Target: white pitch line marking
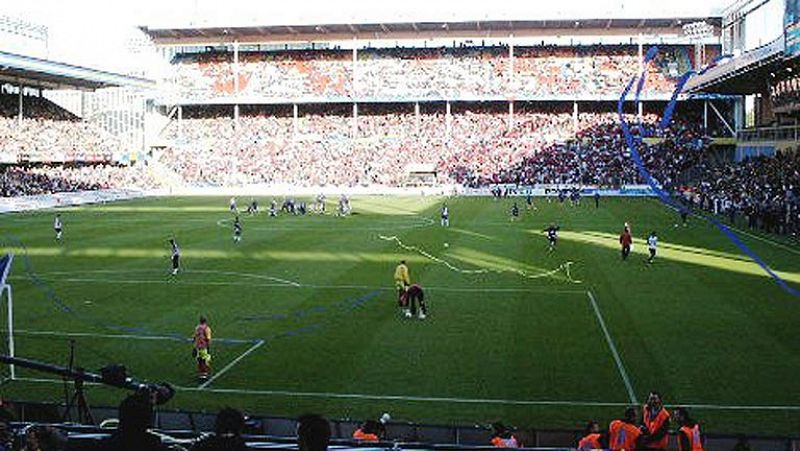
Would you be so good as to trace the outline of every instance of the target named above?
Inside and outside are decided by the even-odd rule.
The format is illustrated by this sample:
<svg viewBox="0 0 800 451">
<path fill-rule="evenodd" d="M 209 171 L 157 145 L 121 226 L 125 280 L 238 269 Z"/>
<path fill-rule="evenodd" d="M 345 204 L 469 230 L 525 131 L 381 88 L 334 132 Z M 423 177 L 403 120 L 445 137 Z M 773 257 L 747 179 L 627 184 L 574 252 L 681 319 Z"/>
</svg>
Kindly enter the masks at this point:
<svg viewBox="0 0 800 451">
<path fill-rule="evenodd" d="M 232 368 L 247 356 L 262 346 L 266 343 L 264 340 L 260 340 L 245 351 L 235 359 L 205 382 L 198 387 L 198 389 L 204 389 Z"/>
<path fill-rule="evenodd" d="M 135 279 L 110 279 L 88 278 L 71 278 L 51 279 L 45 274 L 38 274 L 41 278 L 49 282 L 64 283 L 127 284 L 137 285 L 142 284 L 170 284 L 174 286 L 228 286 L 251 287 L 283 288 L 292 289 L 349 290 L 370 290 L 393 291 L 395 288 L 364 285 L 325 285 L 303 284 L 294 282 L 284 283 L 251 283 L 216 281 L 186 281 L 179 278 L 173 279 L 159 279 L 155 280 Z M 537 288 L 515 288 L 493 287 L 460 288 L 444 287 L 424 287 L 428 291 L 466 293 L 479 292 L 488 293 L 534 293 L 557 294 L 585 294 L 583 290 Z M 29 280 L 25 276 L 11 276 L 10 280 Z"/>
<path fill-rule="evenodd" d="M 624 383 L 627 393 L 632 404 L 637 405 L 639 404 L 626 370 L 612 338 L 609 332 L 594 296 L 590 290 L 587 291 L 588 296 L 595 313 L 597 319 L 605 336 L 607 343 L 617 367 L 619 373 Z"/>
<path fill-rule="evenodd" d="M 407 396 L 312 392 L 301 392 L 277 390 L 261 390 L 210 388 L 201 389 L 197 387 L 172 386 L 179 391 L 231 394 L 322 398 L 345 399 L 356 399 L 394 401 L 425 402 L 463 404 L 488 404 L 538 406 L 615 407 L 625 407 L 631 404 L 622 402 L 582 401 L 534 400 L 478 399 L 437 397 Z M 731 405 L 680 403 L 682 404 L 669 404 L 665 407 L 675 408 L 681 406 L 693 409 L 724 410 L 777 411 L 800 411 L 800 406 L 782 405 Z M 13 381 L 56 384 L 63 384 L 62 380 L 38 378 L 17 377 Z"/>
<path fill-rule="evenodd" d="M 37 330 L 15 330 L 14 334 L 34 336 L 78 337 L 97 338 L 120 339 L 150 341 L 172 341 L 191 342 L 193 339 L 189 337 L 184 338 L 182 337 L 159 335 L 141 335 L 119 334 L 110 334 L 86 332 L 39 331 Z M 256 341 L 255 339 L 238 339 L 216 338 L 215 341 L 226 343 L 252 343 Z"/>
<path fill-rule="evenodd" d="M 745 235 L 749 237 L 772 245 L 783 250 L 790 252 L 797 255 L 800 255 L 800 250 L 792 248 L 784 244 L 768 238 L 753 234 L 739 228 L 728 225 L 727 227 L 741 234 Z"/>
</svg>

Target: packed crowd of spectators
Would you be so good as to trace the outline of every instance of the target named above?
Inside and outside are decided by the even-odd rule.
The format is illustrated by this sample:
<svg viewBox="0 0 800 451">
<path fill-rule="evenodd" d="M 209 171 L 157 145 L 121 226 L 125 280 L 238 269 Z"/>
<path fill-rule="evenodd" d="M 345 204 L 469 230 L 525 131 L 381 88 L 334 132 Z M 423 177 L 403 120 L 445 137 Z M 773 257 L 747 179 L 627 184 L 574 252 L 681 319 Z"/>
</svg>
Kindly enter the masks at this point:
<svg viewBox="0 0 800 451">
<path fill-rule="evenodd" d="M 161 154 L 161 162 L 172 168 L 188 182 L 214 185 L 260 183 L 284 183 L 305 186 L 349 186 L 375 184 L 403 185 L 410 165 L 434 165 L 438 174 L 438 182 L 478 186 L 496 183 L 571 183 L 617 185 L 641 182 L 628 156 L 616 113 L 586 112 L 574 117 L 566 104 L 538 105 L 521 103 L 512 117 L 504 104 L 487 103 L 455 106 L 449 116 L 439 107 L 429 105 L 418 116 L 406 106 L 372 106 L 354 121 L 348 108 L 321 113 L 315 110 L 300 116 L 295 120 L 289 115 L 241 116 L 237 125 L 229 116 L 215 116 L 174 122 L 167 132 L 167 139 L 176 144 Z M 661 134 L 662 142 L 643 148 L 646 161 L 663 178 L 662 183 L 670 184 L 680 172 L 697 161 L 704 146 L 699 130 L 679 123 Z M 649 113 L 643 120 L 651 134 L 654 129 L 658 116 Z"/>
<path fill-rule="evenodd" d="M 123 148 L 120 141 L 110 134 L 88 122 L 82 121 L 71 113 L 46 99 L 35 96 L 23 96 L 23 119 L 18 121 L 18 96 L 9 94 L 0 94 L 0 153 L 5 161 L 107 161 L 111 159 L 113 154 Z"/>
<path fill-rule="evenodd" d="M 641 71 L 638 46 L 561 46 L 515 47 L 513 62 L 509 55 L 509 47 L 388 48 L 359 50 L 357 60 L 353 61 L 352 50 L 291 50 L 267 52 L 243 52 L 239 54 L 238 76 L 231 51 L 178 55 L 174 62 L 174 78 L 170 83 L 176 95 L 186 99 L 199 100 L 234 96 L 237 91 L 242 98 L 320 100 L 378 99 L 382 100 L 516 98 L 591 98 L 616 96 L 629 80 Z M 672 93 L 677 77 L 692 67 L 691 53 L 687 47 L 665 46 L 652 64 L 648 65 L 648 83 L 643 93 L 664 96 Z"/>
<path fill-rule="evenodd" d="M 695 183 L 685 189 L 686 198 L 691 204 L 720 215 L 726 215 L 733 224 L 738 220 L 746 222 L 748 227 L 774 233 L 789 234 L 797 237 L 800 232 L 800 152 L 795 150 L 781 153 L 773 157 L 764 156 L 724 165 L 699 164 L 700 173 Z"/>
<path fill-rule="evenodd" d="M 26 195 L 34 195 L 91 190 L 118 188 L 153 188 L 159 186 L 144 165 L 124 166 L 105 164 L 92 164 L 90 165 L 17 165 L 0 167 L 0 197 L 10 197 Z"/>
<path fill-rule="evenodd" d="M 489 178 L 479 175 L 471 174 L 462 181 L 470 185 L 477 186 L 496 183 L 543 184 L 567 184 L 613 186 L 645 183 L 632 161 L 616 114 L 606 113 L 587 113 L 581 115 L 579 128 L 574 140 L 550 143 L 518 164 L 496 172 Z M 660 185 L 672 188 L 684 172 L 702 160 L 707 143 L 698 127 L 692 126 L 690 122 L 677 121 L 664 131 L 657 128 L 659 117 L 653 114 L 643 115 L 641 123 L 633 116 L 627 118 L 635 135 L 656 138 L 651 144 L 640 142 L 638 149 L 645 165 Z"/>
<path fill-rule="evenodd" d="M 772 101 L 776 109 L 788 111 L 795 111 L 800 109 L 800 77 L 795 76 L 791 76 L 770 84 L 770 92 Z"/>
</svg>

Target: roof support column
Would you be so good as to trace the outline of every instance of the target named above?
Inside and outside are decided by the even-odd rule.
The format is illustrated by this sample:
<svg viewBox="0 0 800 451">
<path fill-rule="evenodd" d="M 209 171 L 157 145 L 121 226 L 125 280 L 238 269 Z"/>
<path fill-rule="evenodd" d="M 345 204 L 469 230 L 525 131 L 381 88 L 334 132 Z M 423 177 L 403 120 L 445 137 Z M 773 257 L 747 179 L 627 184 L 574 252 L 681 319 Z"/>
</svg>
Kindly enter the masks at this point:
<svg viewBox="0 0 800 451">
<path fill-rule="evenodd" d="M 351 80 L 351 98 L 356 98 L 358 92 L 356 88 L 357 84 L 357 60 L 358 56 L 357 47 L 357 41 L 355 37 L 353 37 L 352 59 Z"/>
<path fill-rule="evenodd" d="M 508 97 L 512 98 L 516 95 L 514 88 L 514 64 L 515 60 L 514 55 L 514 36 L 512 33 L 509 37 L 509 62 L 508 79 L 508 83 L 503 87 Z"/>
<path fill-rule="evenodd" d="M 238 97 L 240 91 L 239 80 L 240 67 L 239 66 L 239 45 L 238 41 L 234 41 L 233 46 L 233 59 L 234 57 L 233 65 L 234 87 L 234 95 Z"/>
<path fill-rule="evenodd" d="M 298 106 L 295 102 L 293 105 L 293 139 L 296 140 L 298 136 L 299 132 L 299 127 L 298 110 L 299 110 Z"/>
<path fill-rule="evenodd" d="M 419 138 L 420 126 L 420 105 L 418 101 L 416 101 L 414 105 L 415 123 L 415 133 L 417 137 L 418 138 Z"/>
<path fill-rule="evenodd" d="M 573 125 L 574 135 L 577 136 L 579 131 L 579 108 L 578 103 L 577 101 L 573 101 Z"/>
<path fill-rule="evenodd" d="M 178 133 L 178 137 L 179 141 L 183 141 L 183 126 L 182 121 L 183 117 L 182 110 L 182 105 L 178 105 L 177 108 L 177 115 Z"/>
<path fill-rule="evenodd" d="M 644 63 L 643 37 L 642 33 L 639 33 L 638 38 L 638 49 L 639 71 L 639 75 L 643 74 L 645 68 Z M 638 102 L 638 108 L 637 115 L 638 115 L 637 119 L 641 124 L 643 113 L 643 107 L 642 102 Z"/>
<path fill-rule="evenodd" d="M 451 104 L 449 100 L 446 103 L 445 129 L 445 138 L 449 144 L 451 132 L 451 119 L 452 121 L 451 112 Z"/>
<path fill-rule="evenodd" d="M 508 105 L 508 131 L 509 133 L 513 130 L 514 126 L 514 102 L 513 100 L 509 100 Z"/>
<path fill-rule="evenodd" d="M 18 87 L 19 88 L 18 95 L 18 125 L 20 125 L 21 127 L 23 116 L 23 91 L 24 87 L 21 83 Z"/>
<path fill-rule="evenodd" d="M 709 135 L 708 130 L 708 99 L 704 100 L 704 108 L 703 123 L 703 127 L 704 135 L 707 136 Z"/>
<path fill-rule="evenodd" d="M 239 55 L 239 45 L 238 40 L 235 40 L 233 44 L 233 52 L 234 60 L 233 64 L 234 92 L 235 101 L 234 108 L 234 126 L 237 131 L 239 127 L 239 107 L 238 103 L 240 91 L 240 78 Z"/>
<path fill-rule="evenodd" d="M 358 134 L 358 104 L 354 102 L 353 105 L 352 128 L 352 139 L 354 140 L 357 138 Z"/>
</svg>

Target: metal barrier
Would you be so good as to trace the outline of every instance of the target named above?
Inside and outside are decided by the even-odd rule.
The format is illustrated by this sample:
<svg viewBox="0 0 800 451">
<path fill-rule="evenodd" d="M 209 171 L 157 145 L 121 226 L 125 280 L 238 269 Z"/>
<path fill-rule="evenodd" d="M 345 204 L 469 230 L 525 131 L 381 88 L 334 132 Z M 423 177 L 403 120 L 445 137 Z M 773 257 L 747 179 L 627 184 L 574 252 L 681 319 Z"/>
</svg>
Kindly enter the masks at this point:
<svg viewBox="0 0 800 451">
<path fill-rule="evenodd" d="M 737 138 L 740 143 L 745 142 L 797 142 L 800 138 L 800 126 L 783 126 L 779 127 L 769 127 L 740 130 L 737 134 Z"/>
<path fill-rule="evenodd" d="M 390 422 L 387 426 L 386 441 L 368 446 L 373 448 L 429 450 L 438 449 L 467 449 L 471 450 L 490 449 L 491 430 L 484 425 L 462 426 L 424 425 L 410 423 Z M 198 437 L 200 433 L 213 431 L 216 413 L 160 409 L 157 413 L 155 426 L 159 432 L 179 440 L 189 440 Z M 295 442 L 296 422 L 294 418 L 262 416 L 252 416 L 248 418 L 247 441 L 254 443 L 281 443 L 287 445 Z M 519 429 L 514 433 L 532 449 L 573 449 L 581 435 L 581 430 L 555 430 Z M 65 407 L 59 404 L 18 402 L 10 404 L 21 422 L 59 423 Z M 800 437 L 782 437 L 752 436 L 746 438 L 750 449 L 768 451 L 800 451 Z M 334 444 L 346 447 L 356 447 L 360 445 L 351 439 L 360 422 L 349 419 L 330 419 Z M 740 434 L 705 434 L 705 447 L 706 451 L 730 451 L 745 437 Z M 93 418 L 99 422 L 116 417 L 117 408 L 98 407 L 92 409 Z M 70 430 L 87 434 L 101 435 L 110 432 L 94 426 L 62 425 Z M 674 433 L 670 438 L 669 449 L 678 449 L 677 439 Z"/>
</svg>

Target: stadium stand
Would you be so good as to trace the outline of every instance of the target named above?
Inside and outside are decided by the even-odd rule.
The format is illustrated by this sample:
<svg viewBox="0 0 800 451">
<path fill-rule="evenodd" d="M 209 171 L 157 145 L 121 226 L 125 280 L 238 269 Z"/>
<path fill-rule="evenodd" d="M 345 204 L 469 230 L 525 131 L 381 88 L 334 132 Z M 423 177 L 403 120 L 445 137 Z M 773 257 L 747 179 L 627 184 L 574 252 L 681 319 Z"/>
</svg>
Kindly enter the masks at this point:
<svg viewBox="0 0 800 451">
<path fill-rule="evenodd" d="M 112 136 L 84 121 L 49 100 L 35 96 L 23 96 L 23 118 L 16 117 L 18 106 L 17 95 L 0 95 L 0 176 L 0 197 L 7 197 L 126 187 L 152 188 L 158 185 L 143 165 L 131 167 L 114 163 L 112 155 L 121 149 L 121 143 Z"/>
<path fill-rule="evenodd" d="M 628 80 L 640 71 L 638 46 L 596 46 L 569 47 L 516 47 L 513 64 L 507 47 L 447 47 L 423 49 L 417 48 L 370 48 L 359 51 L 355 63 L 349 50 L 293 50 L 273 52 L 244 52 L 239 55 L 239 67 L 236 71 L 231 52 L 216 52 L 177 55 L 173 61 L 175 90 L 184 100 L 203 101 L 237 96 L 284 102 L 288 99 L 339 101 L 352 99 L 389 101 L 503 98 L 549 99 L 556 98 L 608 98 L 621 92 Z M 669 96 L 674 88 L 676 78 L 693 65 L 693 56 L 687 47 L 669 46 L 664 48 L 659 59 L 648 68 L 649 83 L 645 94 Z"/>
<path fill-rule="evenodd" d="M 84 161 L 110 161 L 112 154 L 120 150 L 121 144 L 115 138 L 99 129 L 81 120 L 73 114 L 44 98 L 35 96 L 23 96 L 23 117 L 20 121 L 15 117 L 18 107 L 16 95 L 0 94 L 0 152 L 5 160 L 24 161 L 61 162 Z"/>
</svg>

